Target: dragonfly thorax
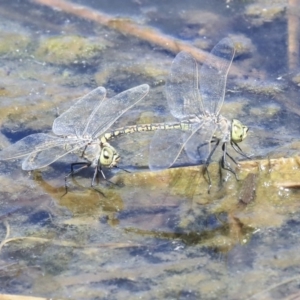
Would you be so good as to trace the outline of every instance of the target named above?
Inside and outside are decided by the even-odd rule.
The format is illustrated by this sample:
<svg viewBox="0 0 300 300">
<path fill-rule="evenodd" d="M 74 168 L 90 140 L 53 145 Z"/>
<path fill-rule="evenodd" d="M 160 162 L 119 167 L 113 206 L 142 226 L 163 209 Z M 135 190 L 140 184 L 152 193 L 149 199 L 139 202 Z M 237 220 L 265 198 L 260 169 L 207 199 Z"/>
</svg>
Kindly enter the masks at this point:
<svg viewBox="0 0 300 300">
<path fill-rule="evenodd" d="M 232 142 L 237 143 L 241 142 L 242 141 L 246 138 L 249 128 L 241 123 L 239 120 L 235 119 L 233 119 L 231 125 L 231 138 Z"/>
<path fill-rule="evenodd" d="M 218 120 L 213 122 L 217 124 L 216 130 L 214 134 L 214 137 L 222 141 L 223 142 L 229 142 L 231 137 L 230 138 L 231 132 L 231 122 L 227 119 L 221 115 L 219 115 L 217 119 Z"/>
</svg>

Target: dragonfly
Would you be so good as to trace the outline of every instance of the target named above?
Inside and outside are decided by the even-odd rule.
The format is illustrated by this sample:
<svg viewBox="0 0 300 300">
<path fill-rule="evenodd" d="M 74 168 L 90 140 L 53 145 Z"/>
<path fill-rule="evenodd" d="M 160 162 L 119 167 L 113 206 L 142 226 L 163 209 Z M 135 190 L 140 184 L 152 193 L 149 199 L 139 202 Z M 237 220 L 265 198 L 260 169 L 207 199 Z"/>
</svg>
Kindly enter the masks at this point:
<svg viewBox="0 0 300 300">
<path fill-rule="evenodd" d="M 106 99 L 106 89 L 103 87 L 98 87 L 79 99 L 76 103 L 54 120 L 52 128 L 53 134 L 40 133 L 32 134 L 9 146 L 0 152 L 0 160 L 10 160 L 24 158 L 22 165 L 22 170 L 33 170 L 42 168 L 49 165 L 70 153 L 76 154 L 85 161 L 71 164 L 71 173 L 66 176 L 65 179 L 72 174 L 76 173 L 82 169 L 88 167 L 94 167 L 94 173 L 91 186 L 93 186 L 97 175 L 100 172 L 105 179 L 102 168 L 115 168 L 120 160 L 120 156 L 114 147 L 109 144 L 108 139 L 118 136 L 115 131 L 114 134 L 104 134 L 113 124 L 117 120 L 127 111 L 144 98 L 149 93 L 149 85 L 143 84 L 122 92 L 110 99 Z M 74 165 L 83 165 L 74 172 Z"/>
<path fill-rule="evenodd" d="M 220 114 L 220 111 L 224 102 L 227 77 L 230 67 L 232 63 L 235 51 L 233 43 L 230 38 L 224 38 L 213 48 L 198 72 L 198 65 L 194 58 L 188 53 L 183 51 L 177 54 L 172 64 L 170 73 L 166 82 L 165 91 L 168 104 L 171 114 L 176 118 L 176 122 L 165 127 L 173 128 L 170 130 L 158 129 L 155 133 L 150 145 L 150 151 L 149 166 L 151 170 L 158 170 L 172 167 L 184 150 L 191 161 L 204 163 L 208 178 L 209 187 L 212 184 L 208 170 L 208 166 L 211 160 L 213 154 L 221 142 L 223 154 L 220 162 L 222 168 L 228 170 L 236 176 L 236 174 L 225 158 L 229 157 L 236 164 L 234 159 L 227 151 L 227 145 L 230 144 L 236 152 L 245 157 L 249 158 L 242 150 L 238 144 L 247 137 L 248 127 L 244 125 L 237 119 L 229 120 Z"/>
</svg>

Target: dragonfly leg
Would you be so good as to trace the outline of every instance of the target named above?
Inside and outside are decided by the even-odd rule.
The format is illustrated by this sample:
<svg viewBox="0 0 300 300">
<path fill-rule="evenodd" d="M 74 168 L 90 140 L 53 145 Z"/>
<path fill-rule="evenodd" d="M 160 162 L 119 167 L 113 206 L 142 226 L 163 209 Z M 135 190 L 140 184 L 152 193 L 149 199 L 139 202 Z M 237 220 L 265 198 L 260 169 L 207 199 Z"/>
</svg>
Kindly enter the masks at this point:
<svg viewBox="0 0 300 300">
<path fill-rule="evenodd" d="M 94 171 L 94 173 L 93 178 L 91 183 L 91 187 L 93 187 L 95 182 L 96 177 L 98 177 L 99 180 L 99 175 L 100 173 L 105 180 L 106 180 L 106 177 L 102 169 L 100 164 L 98 164 Z"/>
<path fill-rule="evenodd" d="M 79 162 L 77 163 L 72 163 L 71 166 L 71 172 L 66 175 L 65 178 L 65 190 L 66 190 L 64 195 L 67 194 L 68 190 L 67 180 L 69 176 L 73 175 L 81 171 L 81 170 L 90 166 L 90 163 L 83 162 Z M 82 167 L 81 167 L 76 170 L 74 170 L 74 166 L 76 166 L 77 165 L 82 165 Z"/>
<path fill-rule="evenodd" d="M 246 158 L 250 159 L 252 158 L 245 153 L 244 152 L 237 143 L 235 143 L 231 141 L 231 145 L 234 150 L 239 154 Z"/>
<path fill-rule="evenodd" d="M 100 162 L 97 167 L 95 169 L 94 175 L 92 181 L 91 187 L 95 186 L 94 185 L 95 180 L 97 175 L 99 176 L 99 174 L 101 174 L 104 180 L 110 183 L 110 184 L 114 184 L 114 185 L 116 184 L 107 179 L 100 164 Z"/>
<path fill-rule="evenodd" d="M 101 174 L 104 180 L 110 183 L 110 184 L 114 184 L 114 185 L 116 184 L 112 182 L 107 179 L 100 164 L 100 162 L 97 167 L 96 166 L 93 178 L 91 187 L 92 186 L 93 187 L 97 174 L 99 179 L 99 174 Z M 116 165 L 115 167 L 117 167 Z"/>
<path fill-rule="evenodd" d="M 227 152 L 227 142 L 223 143 L 222 148 L 223 154 L 221 160 L 221 167 L 225 170 L 229 171 L 230 172 L 235 176 L 236 180 L 239 180 L 236 173 L 228 164 L 226 159 L 227 155 L 236 165 L 237 163 L 233 157 Z"/>
<path fill-rule="evenodd" d="M 208 165 L 206 163 L 204 166 L 203 175 L 206 179 L 205 174 L 207 175 L 208 191 L 208 195 L 210 192 L 211 186 L 212 186 L 211 182 L 210 173 L 208 169 Z"/>
<path fill-rule="evenodd" d="M 222 187 L 223 185 L 223 175 L 222 171 L 223 167 L 223 157 L 221 157 L 221 159 L 219 161 L 219 179 L 220 177 L 219 186 Z"/>
<path fill-rule="evenodd" d="M 210 153 L 207 159 L 206 160 L 204 167 L 204 171 L 203 173 L 204 175 L 207 174 L 207 181 L 209 186 L 208 189 L 208 193 L 210 193 L 211 185 L 211 180 L 208 168 L 212 156 L 218 146 L 220 142 L 220 140 L 218 139 L 211 141 L 216 143 Z"/>
<path fill-rule="evenodd" d="M 125 169 L 121 168 L 117 166 L 115 166 L 113 167 L 119 169 L 128 173 L 132 173 L 131 172 Z"/>
<path fill-rule="evenodd" d="M 67 177 L 71 175 L 73 175 L 79 172 L 81 172 L 79 171 L 90 166 L 92 164 L 85 162 L 78 162 L 76 163 L 72 163 L 71 166 L 71 171 L 67 176 Z M 74 170 L 74 166 L 78 166 L 81 165 L 83 166 L 81 167 L 76 170 Z"/>
<path fill-rule="evenodd" d="M 227 152 L 227 149 L 226 151 L 226 156 L 227 156 L 237 165 L 238 164 L 236 160 Z"/>
</svg>

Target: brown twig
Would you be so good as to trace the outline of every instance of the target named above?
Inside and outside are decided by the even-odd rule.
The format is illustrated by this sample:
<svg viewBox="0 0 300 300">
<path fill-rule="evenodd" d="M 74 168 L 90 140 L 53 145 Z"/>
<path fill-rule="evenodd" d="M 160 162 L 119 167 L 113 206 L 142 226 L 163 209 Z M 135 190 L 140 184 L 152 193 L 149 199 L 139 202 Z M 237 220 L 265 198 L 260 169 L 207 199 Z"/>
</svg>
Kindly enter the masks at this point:
<svg viewBox="0 0 300 300">
<path fill-rule="evenodd" d="M 102 12 L 94 10 L 88 7 L 72 3 L 65 0 L 31 0 L 31 1 L 41 5 L 45 5 L 50 7 L 76 16 L 102 25 L 118 31 L 123 34 L 133 36 L 159 46 L 172 52 L 177 53 L 183 50 L 188 52 L 198 61 L 203 63 L 210 54 L 187 43 L 162 33 L 156 29 L 144 26 L 130 20 L 122 18 L 116 18 Z M 289 62 L 290 68 L 298 64 L 298 54 L 296 59 L 294 53 L 298 53 L 298 38 L 295 38 L 295 35 L 298 30 L 297 22 L 299 22 L 298 16 L 291 14 L 289 33 Z M 247 71 L 241 69 L 234 65 L 232 65 L 230 69 L 230 75 L 243 76 Z M 288 108 L 300 115 L 300 108 L 294 101 Z M 286 106 L 288 106 L 285 99 L 278 97 L 276 100 Z M 251 76 L 259 78 L 260 76 L 259 72 L 252 72 Z M 289 0 L 291 5 L 296 5 L 300 0 Z"/>
<path fill-rule="evenodd" d="M 40 297 L 28 296 L 20 295 L 4 294 L 0 294 L 0 300 L 48 300 L 48 298 Z M 57 297 L 56 300 L 58 300 Z"/>
<path fill-rule="evenodd" d="M 26 237 L 5 238 L 2 242 L 0 251 L 4 245 L 13 242 L 25 241 L 35 243 L 50 243 L 53 245 L 57 245 L 63 247 L 84 248 L 95 248 L 93 249 L 106 248 L 115 249 L 126 248 L 141 247 L 141 244 L 125 243 L 113 243 L 99 244 L 87 245 L 89 246 L 81 245 L 79 244 L 71 241 L 61 240 L 57 240 L 44 238 L 28 236 L 28 237 L 24 236 Z"/>
<path fill-rule="evenodd" d="M 130 35 L 157 45 L 174 53 L 177 53 L 184 50 L 190 53 L 198 62 L 204 62 L 205 58 L 210 54 L 187 43 L 162 33 L 158 30 L 153 28 L 143 26 L 131 20 L 121 18 L 117 18 L 104 13 L 97 10 L 97 11 L 85 6 L 79 5 L 63 0 L 31 0 L 34 2 L 39 4 L 48 6 L 54 9 L 58 9 L 66 13 L 72 14 L 84 19 L 89 20 L 118 31 L 125 35 Z M 231 66 L 230 74 L 240 75 L 244 72 L 235 66 Z"/>
<path fill-rule="evenodd" d="M 3 223 L 6 229 L 6 234 L 5 238 L 1 241 L 0 246 L 0 253 L 2 249 L 2 248 L 6 243 L 10 234 L 10 228 L 9 224 L 7 220 L 4 220 Z"/>
<path fill-rule="evenodd" d="M 299 13 L 300 1 L 298 0 L 289 0 L 288 13 L 287 12 L 288 22 L 288 58 L 289 70 L 291 71 L 296 69 L 299 65 Z"/>
</svg>

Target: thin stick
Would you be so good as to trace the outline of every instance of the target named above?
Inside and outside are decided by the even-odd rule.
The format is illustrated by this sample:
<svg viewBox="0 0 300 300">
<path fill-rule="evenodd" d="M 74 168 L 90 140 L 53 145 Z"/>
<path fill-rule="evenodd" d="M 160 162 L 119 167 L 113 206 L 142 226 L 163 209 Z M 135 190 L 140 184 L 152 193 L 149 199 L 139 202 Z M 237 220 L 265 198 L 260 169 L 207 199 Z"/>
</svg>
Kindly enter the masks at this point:
<svg viewBox="0 0 300 300">
<path fill-rule="evenodd" d="M 299 67 L 299 13 L 300 1 L 298 0 L 289 0 L 288 13 L 287 12 L 288 22 L 288 58 L 289 70 L 292 71 Z"/>
<path fill-rule="evenodd" d="M 48 6 L 54 9 L 58 9 L 66 13 L 72 14 L 84 19 L 90 20 L 118 31 L 125 35 L 130 35 L 157 45 L 174 53 L 177 53 L 184 50 L 190 53 L 194 58 L 200 62 L 203 62 L 210 54 L 187 43 L 164 34 L 153 28 L 143 26 L 131 20 L 121 18 L 117 18 L 104 13 L 97 10 L 97 11 L 85 6 L 79 5 L 63 0 L 30 0 L 39 4 Z M 244 72 L 235 66 L 231 66 L 230 73 L 236 75 L 240 75 Z"/>
<path fill-rule="evenodd" d="M 47 298 L 38 297 L 28 296 L 20 295 L 4 294 L 0 294 L 0 300 L 50 300 Z M 57 297 L 56 300 L 58 300 Z"/>
<path fill-rule="evenodd" d="M 76 16 L 102 25 L 118 31 L 125 35 L 130 35 L 157 45 L 174 53 L 177 53 L 184 50 L 188 52 L 199 62 L 203 63 L 210 54 L 185 42 L 164 34 L 154 28 L 146 27 L 127 19 L 114 17 L 99 11 L 94 10 L 88 7 L 71 3 L 65 0 L 31 0 L 31 1 L 41 5 L 45 5 Z M 289 21 L 290 25 L 289 30 L 289 64 L 292 69 L 296 64 L 298 67 L 298 55 L 299 51 L 298 38 L 294 36 L 298 31 L 299 26 L 297 25 L 299 21 L 298 16 L 292 13 Z M 295 111 L 300 116 L 300 107 L 293 101 L 291 106 L 287 107 L 286 100 L 288 100 L 277 96 L 276 100 L 284 105 L 289 109 Z M 245 75 L 247 71 L 241 69 L 234 65 L 232 65 L 230 69 L 230 74 L 236 76 L 241 76 Z M 295 9 L 300 7 L 299 0 L 289 0 L 291 6 L 296 5 Z M 258 78 L 261 77 L 258 70 L 250 75 L 254 78 Z M 214 61 L 218 64 L 218 59 Z"/>
<path fill-rule="evenodd" d="M 83 248 L 87 249 L 88 248 L 93 248 L 97 249 L 102 248 L 106 248 L 115 249 L 126 248 L 141 247 L 141 244 L 125 243 L 120 242 L 120 243 L 95 244 L 87 245 L 89 246 L 81 245 L 79 244 L 71 241 L 61 240 L 57 240 L 44 238 L 28 236 L 29 237 L 22 237 L 6 238 L 2 241 L 0 250 L 0 252 L 2 247 L 6 244 L 13 242 L 25 241 L 35 243 L 50 243 L 53 245 L 57 245 L 63 247 Z"/>
<path fill-rule="evenodd" d="M 276 288 L 277 288 L 293 281 L 298 281 L 300 280 L 300 276 L 294 276 L 296 277 L 289 278 L 271 286 L 266 289 L 255 294 L 248 298 L 247 299 L 247 300 L 254 299 L 266 299 L 266 298 L 262 296 L 268 296 L 267 293 L 268 293 Z"/>
<path fill-rule="evenodd" d="M 0 253 L 2 249 L 2 248 L 6 243 L 8 239 L 8 238 L 10 235 L 10 228 L 9 224 L 7 220 L 4 220 L 3 223 L 5 225 L 6 229 L 6 235 L 5 237 L 0 244 Z"/>
</svg>

